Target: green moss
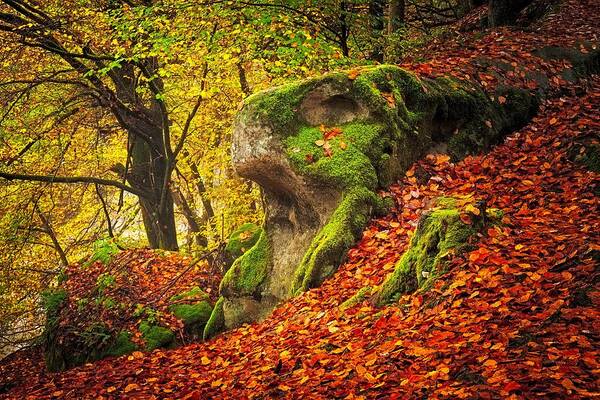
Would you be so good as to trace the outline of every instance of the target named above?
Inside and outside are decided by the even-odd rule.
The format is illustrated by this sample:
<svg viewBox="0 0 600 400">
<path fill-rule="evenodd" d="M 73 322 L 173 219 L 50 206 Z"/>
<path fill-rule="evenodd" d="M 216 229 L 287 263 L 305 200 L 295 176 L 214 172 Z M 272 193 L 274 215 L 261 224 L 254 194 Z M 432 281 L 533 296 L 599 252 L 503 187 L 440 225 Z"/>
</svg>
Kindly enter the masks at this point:
<svg viewBox="0 0 600 400">
<path fill-rule="evenodd" d="M 342 260 L 346 252 L 357 240 L 367 222 L 373 208 L 382 207 L 382 201 L 375 193 L 364 188 L 356 188 L 345 194 L 340 204 L 331 217 L 329 221 L 316 236 L 309 247 L 301 263 L 296 271 L 291 291 L 295 294 L 320 284 L 327 277 L 333 273 Z"/>
<path fill-rule="evenodd" d="M 449 209 L 456 208 L 457 201 L 456 198 L 452 197 L 448 197 L 442 196 L 443 197 L 438 197 L 435 201 L 435 205 L 438 207 L 445 209 Z"/>
<path fill-rule="evenodd" d="M 174 332 L 167 328 L 151 324 L 144 320 L 139 327 L 142 336 L 146 343 L 146 349 L 150 351 L 161 347 L 165 347 L 171 344 L 174 340 L 175 336 Z"/>
<path fill-rule="evenodd" d="M 120 331 L 116 336 L 113 343 L 111 345 L 103 354 L 103 357 L 110 356 L 118 357 L 123 355 L 128 354 L 134 351 L 138 348 L 136 344 L 131 341 L 131 333 L 126 331 Z"/>
<path fill-rule="evenodd" d="M 347 84 L 348 80 L 347 76 L 342 73 L 333 73 L 321 78 L 310 79 L 295 83 L 289 84 L 252 95 L 245 100 L 245 106 L 238 116 L 238 119 L 244 120 L 249 118 L 261 120 L 269 124 L 275 133 L 286 137 L 290 132 L 294 132 L 299 124 L 304 122 L 299 120 L 298 113 L 298 109 L 301 102 L 306 94 L 317 85 L 323 83 L 329 83 L 341 85 Z"/>
<path fill-rule="evenodd" d="M 198 300 L 204 300 L 209 298 L 209 295 L 200 288 L 196 286 L 189 290 L 178 294 L 171 297 L 170 301 L 174 302 L 182 300 L 187 300 L 191 299 Z"/>
<path fill-rule="evenodd" d="M 227 244 L 224 250 L 228 253 L 232 260 L 239 258 L 242 254 L 253 246 L 258 240 L 262 232 L 262 228 L 255 224 L 251 223 L 245 223 L 233 232 L 230 236 Z"/>
<path fill-rule="evenodd" d="M 257 293 L 258 289 L 265 279 L 269 269 L 271 257 L 271 250 L 267 233 L 263 230 L 258 240 L 254 246 L 235 261 L 231 268 L 227 272 L 223 278 L 220 285 L 220 290 L 222 294 L 234 293 L 241 296 L 251 296 Z"/>
<path fill-rule="evenodd" d="M 212 312 L 212 307 L 208 301 L 202 301 L 194 304 L 179 304 L 171 305 L 169 309 L 177 318 L 183 321 L 186 327 L 201 326 L 207 322 Z"/>
<path fill-rule="evenodd" d="M 96 283 L 96 289 L 99 294 L 102 294 L 105 290 L 114 286 L 116 279 L 114 276 L 108 273 L 103 273 L 98 276 Z"/>
<path fill-rule="evenodd" d="M 224 328 L 224 315 L 223 308 L 224 298 L 220 297 L 215 304 L 210 317 L 206 324 L 204 328 L 203 335 L 203 339 L 207 340 L 223 330 Z"/>
<path fill-rule="evenodd" d="M 467 225 L 461 221 L 459 210 L 452 208 L 447 209 L 436 209 L 422 216 L 416 231 L 410 242 L 409 248 L 403 255 L 396 265 L 394 272 L 386 280 L 375 297 L 375 302 L 380 305 L 393 301 L 400 295 L 412 292 L 421 287 L 427 289 L 435 279 L 445 272 L 445 264 L 449 255 L 462 251 L 468 243 L 469 238 L 477 231 L 475 225 Z M 442 203 L 451 203 L 446 198 Z"/>
<path fill-rule="evenodd" d="M 377 171 L 374 165 L 379 161 L 388 142 L 384 134 L 382 125 L 364 121 L 341 125 L 342 133 L 328 142 L 331 148 L 331 157 L 326 156 L 323 148 L 315 143 L 322 138 L 322 132 L 316 127 L 305 127 L 300 129 L 297 135 L 288 137 L 285 141 L 287 148 L 287 154 L 295 168 L 305 175 L 310 176 L 319 181 L 334 185 L 344 189 L 359 186 L 375 189 L 378 185 Z M 313 161 L 306 161 L 309 157 Z"/>
<path fill-rule="evenodd" d="M 356 293 L 351 297 L 345 301 L 340 305 L 340 309 L 343 311 L 353 307 L 358 304 L 364 301 L 368 297 L 371 292 L 373 288 L 368 286 L 362 288 Z"/>
<path fill-rule="evenodd" d="M 107 309 L 111 309 L 117 306 L 117 304 L 116 300 L 111 297 L 107 296 L 106 297 L 102 296 L 102 297 L 96 299 L 96 303 Z"/>
</svg>

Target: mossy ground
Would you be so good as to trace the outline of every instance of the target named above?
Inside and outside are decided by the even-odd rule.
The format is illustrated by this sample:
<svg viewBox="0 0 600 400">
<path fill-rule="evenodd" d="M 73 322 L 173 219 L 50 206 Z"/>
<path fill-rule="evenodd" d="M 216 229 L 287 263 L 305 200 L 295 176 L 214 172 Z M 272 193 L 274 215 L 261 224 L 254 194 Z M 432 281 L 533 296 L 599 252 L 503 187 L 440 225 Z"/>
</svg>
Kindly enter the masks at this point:
<svg viewBox="0 0 600 400">
<path fill-rule="evenodd" d="M 345 301 L 340 305 L 340 310 L 344 311 L 360 303 L 366 299 L 369 295 L 373 289 L 370 285 L 362 288 L 354 295 Z"/>
<path fill-rule="evenodd" d="M 116 357 L 128 354 L 138 349 L 138 346 L 131 340 L 132 336 L 131 332 L 124 331 L 120 331 L 116 336 L 114 342 L 104 353 L 102 358 L 105 356 L 112 356 Z"/>
<path fill-rule="evenodd" d="M 138 349 L 142 350 L 176 345 L 181 336 L 186 342 L 198 339 L 210 314 L 220 276 L 206 265 L 199 265 L 182 277 L 181 271 L 186 270 L 189 261 L 174 253 L 164 254 L 149 250 L 127 250 L 114 255 L 108 266 L 98 262 L 82 265 L 75 264 L 67 266 L 68 279 L 62 280 L 58 288 L 44 294 L 42 302 L 47 315 L 47 321 L 43 337 L 44 348 L 48 369 L 54 371 L 62 370 L 106 357 L 123 355 Z M 181 334 L 176 337 L 174 332 L 179 330 Z"/>
</svg>

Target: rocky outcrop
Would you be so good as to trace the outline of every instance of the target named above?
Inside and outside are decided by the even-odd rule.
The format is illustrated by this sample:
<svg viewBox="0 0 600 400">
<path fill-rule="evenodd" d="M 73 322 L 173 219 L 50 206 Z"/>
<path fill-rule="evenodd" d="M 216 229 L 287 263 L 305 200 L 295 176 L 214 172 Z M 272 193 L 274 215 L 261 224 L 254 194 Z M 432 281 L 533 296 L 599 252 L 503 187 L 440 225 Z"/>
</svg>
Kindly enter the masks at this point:
<svg viewBox="0 0 600 400">
<path fill-rule="evenodd" d="M 266 215 L 263 232 L 255 245 L 236 260 L 225 276 L 220 287 L 222 299 L 211 318 L 223 329 L 264 318 L 278 302 L 319 284 L 336 270 L 348 249 L 359 237 L 370 216 L 386 209 L 385 201 L 376 194 L 377 189 L 388 185 L 401 176 L 412 163 L 433 148 L 449 152 L 455 159 L 478 151 L 499 141 L 504 134 L 527 122 L 536 109 L 536 99 L 525 90 L 504 88 L 495 94 L 507 100 L 502 104 L 493 101 L 479 88 L 467 82 L 447 78 L 423 79 L 398 67 L 386 65 L 347 72 L 332 73 L 319 78 L 302 81 L 256 94 L 247 99 L 236 120 L 233 138 L 233 163 L 239 174 L 258 183 L 263 188 Z"/>
</svg>

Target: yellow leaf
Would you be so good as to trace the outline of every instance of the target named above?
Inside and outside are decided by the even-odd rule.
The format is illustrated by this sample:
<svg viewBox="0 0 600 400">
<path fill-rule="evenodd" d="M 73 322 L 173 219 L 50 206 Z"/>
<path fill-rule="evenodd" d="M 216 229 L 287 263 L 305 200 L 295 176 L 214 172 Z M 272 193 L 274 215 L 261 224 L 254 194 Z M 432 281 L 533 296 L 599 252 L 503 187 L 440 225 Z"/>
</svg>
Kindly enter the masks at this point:
<svg viewBox="0 0 600 400">
<path fill-rule="evenodd" d="M 128 384 L 124 389 L 124 392 L 127 393 L 134 390 L 139 389 L 139 385 L 134 383 L 130 383 L 132 384 Z"/>
<path fill-rule="evenodd" d="M 202 366 L 203 365 L 207 365 L 211 363 L 211 361 L 208 357 L 204 356 L 201 359 Z"/>
<path fill-rule="evenodd" d="M 483 364 L 485 367 L 494 368 L 496 367 L 497 363 L 496 361 L 492 359 L 488 359 L 488 360 L 483 363 Z"/>
<path fill-rule="evenodd" d="M 480 215 L 480 210 L 472 205 L 473 204 L 470 204 L 465 207 L 465 209 L 466 211 L 471 213 L 475 215 Z"/>
</svg>

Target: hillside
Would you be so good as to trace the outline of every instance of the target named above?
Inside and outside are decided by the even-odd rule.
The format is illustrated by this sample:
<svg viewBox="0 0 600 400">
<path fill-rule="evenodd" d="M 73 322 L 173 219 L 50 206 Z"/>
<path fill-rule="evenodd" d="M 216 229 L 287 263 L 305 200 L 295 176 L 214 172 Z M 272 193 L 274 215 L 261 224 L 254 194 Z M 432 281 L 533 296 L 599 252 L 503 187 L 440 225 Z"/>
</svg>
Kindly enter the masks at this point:
<svg viewBox="0 0 600 400">
<path fill-rule="evenodd" d="M 575 49 L 579 56 L 598 52 L 599 1 L 569 1 L 528 30 L 502 28 L 484 33 L 459 33 L 455 38 L 437 41 L 422 52 L 426 63 L 407 60 L 400 65 L 424 78 L 445 75 L 475 81 L 487 89 L 508 83 L 534 92 L 545 91 L 538 113 L 528 123 L 485 154 L 471 155 L 456 163 L 444 154 L 430 154 L 412 165 L 404 178 L 378 194 L 393 199 L 391 213 L 371 220 L 358 243 L 349 250 L 345 263 L 323 284 L 278 305 L 268 318 L 220 334 L 205 342 L 106 359 L 57 373 L 46 372 L 39 351 L 19 352 L 0 362 L 1 386 L 8 389 L 0 398 L 14 399 L 159 398 L 203 399 L 214 398 L 406 399 L 473 398 L 592 398 L 599 396 L 600 300 L 600 174 L 597 155 L 600 144 L 600 82 L 597 59 L 579 67 L 587 70 L 572 72 L 577 60 L 565 54 L 565 49 Z M 369 298 L 343 304 L 363 288 L 381 285 L 408 247 L 420 217 L 435 207 L 435 200 L 441 197 L 471 199 L 502 212 L 502 221 L 471 238 L 469 250 L 450 257 L 448 272 L 439 278 L 430 289 L 404 295 L 391 305 L 377 308 Z M 557 49 L 558 54 L 541 53 L 539 49 Z M 501 104 L 507 100 L 499 97 L 493 100 Z"/>
</svg>

